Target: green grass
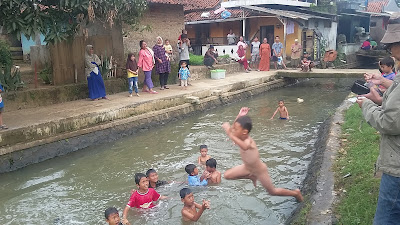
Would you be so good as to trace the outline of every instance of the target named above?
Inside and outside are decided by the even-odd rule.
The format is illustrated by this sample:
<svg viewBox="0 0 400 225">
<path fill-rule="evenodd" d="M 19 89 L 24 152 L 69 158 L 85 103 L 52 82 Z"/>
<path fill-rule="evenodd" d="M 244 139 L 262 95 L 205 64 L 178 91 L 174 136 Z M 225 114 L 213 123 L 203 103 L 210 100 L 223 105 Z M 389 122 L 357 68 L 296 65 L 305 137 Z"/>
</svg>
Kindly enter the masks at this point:
<svg viewBox="0 0 400 225">
<path fill-rule="evenodd" d="M 379 179 L 374 177 L 374 165 L 379 153 L 379 135 L 376 130 L 366 123 L 362 115 L 361 109 L 355 104 L 345 113 L 345 122 L 342 126 L 342 147 L 339 151 L 337 159 L 334 168 L 336 178 L 335 181 L 335 189 L 338 195 L 340 202 L 336 204 L 334 211 L 339 220 L 339 224 L 360 224 L 365 225 L 372 224 L 375 212 L 379 190 Z M 352 174 L 346 178 L 343 177 L 348 174 Z"/>
<path fill-rule="evenodd" d="M 204 60 L 204 56 L 200 55 L 195 55 L 191 53 L 190 54 L 190 62 L 189 60 L 191 66 L 192 65 L 204 65 L 203 60 Z"/>
<path fill-rule="evenodd" d="M 296 216 L 296 220 L 291 223 L 291 225 L 303 225 L 307 224 L 307 217 L 311 209 L 312 205 L 310 201 L 305 199 L 306 200 L 304 204 L 305 204 L 302 208 L 298 215 Z"/>
</svg>

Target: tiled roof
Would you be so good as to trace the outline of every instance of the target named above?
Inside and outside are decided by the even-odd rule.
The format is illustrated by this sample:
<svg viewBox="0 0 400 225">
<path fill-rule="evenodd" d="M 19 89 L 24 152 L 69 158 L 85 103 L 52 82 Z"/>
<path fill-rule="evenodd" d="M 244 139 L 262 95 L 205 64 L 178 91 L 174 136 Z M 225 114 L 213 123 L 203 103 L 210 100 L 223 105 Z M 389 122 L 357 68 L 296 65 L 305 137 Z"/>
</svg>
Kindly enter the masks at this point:
<svg viewBox="0 0 400 225">
<path fill-rule="evenodd" d="M 186 0 L 187 2 L 185 5 L 184 10 L 187 11 L 198 10 L 211 9 L 215 8 L 220 5 L 221 0 Z"/>
<path fill-rule="evenodd" d="M 193 12 L 185 14 L 185 22 L 202 21 L 211 20 L 222 19 L 220 13 L 218 14 L 214 14 L 214 11 L 196 11 L 194 12 Z M 243 16 L 243 10 L 239 9 L 227 9 L 231 14 L 232 15 L 228 18 L 238 18 Z M 208 12 L 209 12 L 209 17 L 201 17 L 201 14 Z M 244 14 L 246 17 L 250 15 L 250 11 L 246 10 L 245 9 Z"/>
<path fill-rule="evenodd" d="M 181 4 L 185 5 L 187 1 L 188 0 L 147 0 L 148 3 L 152 3 L 167 4 L 179 5 Z"/>
<path fill-rule="evenodd" d="M 383 11 L 383 7 L 388 5 L 389 0 L 382 0 L 380 1 L 372 1 L 368 2 L 367 11 L 367 12 L 382 13 Z"/>
</svg>

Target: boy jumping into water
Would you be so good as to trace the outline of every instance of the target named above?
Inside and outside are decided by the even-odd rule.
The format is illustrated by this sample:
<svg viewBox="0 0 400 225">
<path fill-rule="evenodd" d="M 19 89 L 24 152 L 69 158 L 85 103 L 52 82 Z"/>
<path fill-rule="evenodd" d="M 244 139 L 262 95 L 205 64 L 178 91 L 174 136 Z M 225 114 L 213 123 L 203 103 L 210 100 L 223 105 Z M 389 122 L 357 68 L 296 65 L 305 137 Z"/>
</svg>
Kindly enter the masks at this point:
<svg viewBox="0 0 400 225">
<path fill-rule="evenodd" d="M 278 107 L 271 118 L 270 119 L 272 120 L 279 110 L 280 116 L 280 118 L 278 119 L 285 120 L 289 119 L 289 114 L 287 109 L 284 104 L 284 101 L 282 100 L 281 99 L 278 103 Z"/>
<path fill-rule="evenodd" d="M 303 201 L 303 197 L 299 189 L 291 190 L 280 188 L 275 188 L 269 175 L 267 165 L 260 160 L 258 149 L 254 140 L 248 135 L 252 128 L 252 122 L 250 117 L 246 116 L 249 110 L 247 107 L 243 107 L 240 111 L 232 126 L 227 122 L 222 125 L 223 128 L 228 136 L 234 143 L 240 147 L 240 154 L 244 164 L 235 167 L 228 170 L 223 174 L 226 179 L 249 179 L 253 181 L 254 186 L 256 186 L 256 181 L 259 180 L 263 187 L 267 190 L 270 195 L 279 196 L 292 196 L 296 198 L 298 202 Z"/>
</svg>

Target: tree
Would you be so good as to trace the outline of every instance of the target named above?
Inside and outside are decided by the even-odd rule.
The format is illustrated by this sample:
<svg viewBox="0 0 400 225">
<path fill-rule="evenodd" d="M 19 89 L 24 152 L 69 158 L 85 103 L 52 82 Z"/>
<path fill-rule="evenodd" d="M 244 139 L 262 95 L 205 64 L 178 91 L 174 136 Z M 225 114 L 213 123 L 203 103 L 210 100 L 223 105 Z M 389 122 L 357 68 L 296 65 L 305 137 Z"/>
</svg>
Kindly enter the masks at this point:
<svg viewBox="0 0 400 225">
<path fill-rule="evenodd" d="M 101 21 L 105 27 L 111 27 L 116 23 L 125 23 L 133 26 L 137 24 L 139 19 L 142 15 L 147 6 L 146 0 L 0 0 L 0 24 L 5 28 L 8 33 L 13 34 L 19 39 L 23 33 L 28 38 L 34 37 L 38 33 L 45 35 L 45 41 L 49 43 L 54 43 L 73 38 L 86 24 L 97 20 Z"/>
</svg>

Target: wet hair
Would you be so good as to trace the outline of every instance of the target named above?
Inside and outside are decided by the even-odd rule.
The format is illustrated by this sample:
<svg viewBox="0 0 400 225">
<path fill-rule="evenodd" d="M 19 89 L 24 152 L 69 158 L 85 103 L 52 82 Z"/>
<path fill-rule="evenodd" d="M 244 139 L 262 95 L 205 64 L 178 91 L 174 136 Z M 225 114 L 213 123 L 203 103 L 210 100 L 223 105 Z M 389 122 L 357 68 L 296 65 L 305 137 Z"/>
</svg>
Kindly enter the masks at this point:
<svg viewBox="0 0 400 225">
<path fill-rule="evenodd" d="M 114 207 L 110 207 L 106 209 L 105 212 L 105 219 L 108 219 L 110 215 L 115 214 L 115 213 L 119 214 L 118 210 Z"/>
<path fill-rule="evenodd" d="M 252 122 L 249 116 L 243 116 L 239 117 L 236 121 L 238 123 L 239 123 L 242 128 L 248 130 L 248 132 L 250 132 L 252 128 Z"/>
<path fill-rule="evenodd" d="M 207 149 L 208 149 L 207 145 L 200 145 L 200 150 L 204 148 Z"/>
<path fill-rule="evenodd" d="M 387 65 L 385 66 L 392 67 L 393 69 L 394 65 L 394 61 L 393 58 L 389 57 L 386 57 L 384 58 L 379 62 L 381 66 L 382 65 Z"/>
<path fill-rule="evenodd" d="M 146 175 L 142 173 L 136 173 L 135 176 L 135 182 L 138 186 L 140 181 L 143 177 L 146 177 Z"/>
<path fill-rule="evenodd" d="M 185 167 L 185 171 L 190 175 L 194 172 L 194 170 L 196 167 L 197 166 L 193 164 L 189 164 Z"/>
<path fill-rule="evenodd" d="M 148 169 L 150 170 L 147 170 L 146 175 L 146 177 L 150 177 L 148 176 L 153 173 L 157 173 L 156 170 L 152 169 Z"/>
<path fill-rule="evenodd" d="M 282 99 L 278 101 L 278 103 L 281 102 L 285 103 L 284 102 L 284 100 Z"/>
<path fill-rule="evenodd" d="M 142 39 L 139 43 L 140 48 L 142 48 L 142 46 L 145 41 L 143 40 Z"/>
<path fill-rule="evenodd" d="M 193 192 L 192 191 L 192 190 L 188 188 L 182 188 L 179 193 L 181 198 L 182 199 L 183 199 L 188 195 Z"/>
<path fill-rule="evenodd" d="M 211 158 L 206 161 L 206 166 L 210 167 L 211 168 L 216 168 L 217 164 L 216 160 L 213 158 Z"/>
</svg>

